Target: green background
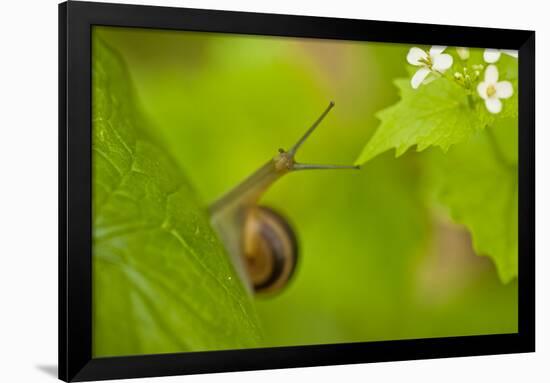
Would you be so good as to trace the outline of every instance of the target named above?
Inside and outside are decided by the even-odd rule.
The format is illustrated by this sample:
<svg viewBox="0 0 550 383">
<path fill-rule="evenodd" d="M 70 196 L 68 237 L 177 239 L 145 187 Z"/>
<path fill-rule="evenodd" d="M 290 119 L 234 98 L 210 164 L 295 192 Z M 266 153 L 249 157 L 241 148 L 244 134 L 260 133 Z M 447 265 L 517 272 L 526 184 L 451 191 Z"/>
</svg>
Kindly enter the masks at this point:
<svg viewBox="0 0 550 383">
<path fill-rule="evenodd" d="M 468 230 L 450 220 L 448 212 L 435 202 L 429 190 L 431 170 L 426 158 L 440 154 L 436 148 L 421 153 L 409 152 L 396 159 L 393 152 L 386 152 L 368 163 L 359 171 L 322 171 L 300 172 L 283 177 L 267 192 L 261 201 L 286 215 L 297 232 L 301 254 L 296 274 L 287 288 L 276 296 L 250 298 L 261 336 L 252 345 L 263 347 L 517 332 L 517 280 L 502 284 L 492 261 L 474 254 Z M 410 46 L 389 44 L 95 27 L 92 39 L 104 41 L 125 62 L 137 108 L 147 121 L 143 130 L 159 144 L 185 174 L 202 204 L 206 206 L 275 155 L 278 147 L 289 148 L 333 99 L 337 103 L 334 109 L 298 154 L 298 162 L 352 164 L 379 124 L 374 113 L 398 101 L 394 78 L 407 76 L 405 57 Z M 177 351 L 178 345 L 161 340 L 137 348 L 108 346 L 108 331 L 94 338 L 96 356 Z M 194 343 L 184 350 L 203 350 L 251 346 L 246 342 L 225 342 L 223 331 L 212 334 L 212 343 Z M 117 294 L 103 294 L 94 298 L 95 312 L 110 304 L 117 306 Z M 124 321 L 125 309 L 115 317 L 104 319 L 106 328 L 110 321 Z M 202 305 L 217 305 L 215 299 Z M 169 305 L 162 311 L 169 316 Z M 245 332 L 236 336 L 250 336 Z"/>
</svg>

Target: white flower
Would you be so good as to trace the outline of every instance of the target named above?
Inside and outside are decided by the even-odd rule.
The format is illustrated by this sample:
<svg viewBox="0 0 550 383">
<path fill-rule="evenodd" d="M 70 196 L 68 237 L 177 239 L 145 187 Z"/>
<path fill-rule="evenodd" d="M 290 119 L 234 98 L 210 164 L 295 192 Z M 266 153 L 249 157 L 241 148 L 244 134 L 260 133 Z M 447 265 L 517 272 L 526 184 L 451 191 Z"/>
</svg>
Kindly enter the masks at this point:
<svg viewBox="0 0 550 383">
<path fill-rule="evenodd" d="M 470 55 L 469 49 L 465 47 L 457 47 L 456 49 L 457 53 L 461 60 L 468 60 L 468 59 Z"/>
<path fill-rule="evenodd" d="M 485 104 L 489 112 L 495 114 L 500 112 L 502 108 L 502 103 L 499 99 L 505 99 L 511 97 L 513 94 L 512 84 L 508 81 L 498 81 L 499 74 L 496 65 L 490 65 L 486 68 L 484 81 L 478 84 L 477 90 L 481 98 L 485 100 Z"/>
<path fill-rule="evenodd" d="M 493 49 L 492 49 L 485 49 L 483 54 L 484 60 L 488 63 L 494 63 L 498 61 L 501 55 L 501 53 L 504 53 L 512 57 L 517 58 L 518 58 L 518 51 L 516 50 Z"/>
<path fill-rule="evenodd" d="M 420 85 L 432 71 L 441 73 L 451 67 L 453 62 L 452 56 L 442 53 L 447 48 L 444 46 L 432 46 L 429 52 L 427 52 L 417 47 L 413 47 L 408 51 L 407 60 L 411 65 L 419 66 L 420 67 L 411 79 L 411 86 L 415 89 L 419 87 Z"/>
</svg>

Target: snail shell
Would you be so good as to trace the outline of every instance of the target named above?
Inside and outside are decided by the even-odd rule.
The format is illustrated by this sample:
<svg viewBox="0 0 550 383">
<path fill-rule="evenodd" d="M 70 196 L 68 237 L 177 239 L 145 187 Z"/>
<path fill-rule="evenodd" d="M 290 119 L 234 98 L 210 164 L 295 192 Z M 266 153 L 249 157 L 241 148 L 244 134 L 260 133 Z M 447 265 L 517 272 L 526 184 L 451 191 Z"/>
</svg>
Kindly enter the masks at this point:
<svg viewBox="0 0 550 383">
<path fill-rule="evenodd" d="M 291 277 L 296 267 L 298 254 L 298 248 L 296 235 L 286 219 L 272 209 L 264 206 L 254 206 L 247 209 L 243 233 L 243 253 L 248 274 L 255 292 L 275 292 L 283 288 Z"/>
</svg>

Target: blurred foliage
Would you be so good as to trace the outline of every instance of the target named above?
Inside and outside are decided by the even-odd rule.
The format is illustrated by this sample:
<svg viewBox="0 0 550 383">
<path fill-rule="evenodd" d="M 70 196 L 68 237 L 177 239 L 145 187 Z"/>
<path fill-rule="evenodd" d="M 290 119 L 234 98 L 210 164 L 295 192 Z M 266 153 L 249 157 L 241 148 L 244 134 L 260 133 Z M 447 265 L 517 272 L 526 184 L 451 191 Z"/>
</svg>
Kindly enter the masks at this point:
<svg viewBox="0 0 550 383">
<path fill-rule="evenodd" d="M 439 170 L 432 166 L 431 156 L 440 154 L 431 149 L 422 153 L 408 152 L 398 158 L 388 152 L 369 161 L 361 171 L 333 171 L 301 172 L 283 177 L 266 194 L 262 202 L 275 208 L 288 216 L 299 237 L 300 257 L 297 271 L 288 288 L 276 296 L 254 299 L 264 337 L 259 346 L 279 346 L 517 332 L 517 282 L 502 284 L 492 263 L 486 258 L 475 256 L 467 230 L 449 220 L 450 215 L 433 193 Z M 94 27 L 94 39 L 101 38 L 122 56 L 127 65 L 141 111 L 148 117 L 147 134 L 157 140 L 183 171 L 203 201 L 211 202 L 243 179 L 276 153 L 277 147 L 289 148 L 332 99 L 336 106 L 298 155 L 301 162 L 351 164 L 378 127 L 376 112 L 395 103 L 400 98 L 393 84 L 393 78 L 406 76 L 405 61 L 408 46 L 358 42 L 99 27 Z M 224 334 L 213 329 L 221 344 L 225 344 Z M 203 302 L 217 306 L 217 300 Z"/>
</svg>

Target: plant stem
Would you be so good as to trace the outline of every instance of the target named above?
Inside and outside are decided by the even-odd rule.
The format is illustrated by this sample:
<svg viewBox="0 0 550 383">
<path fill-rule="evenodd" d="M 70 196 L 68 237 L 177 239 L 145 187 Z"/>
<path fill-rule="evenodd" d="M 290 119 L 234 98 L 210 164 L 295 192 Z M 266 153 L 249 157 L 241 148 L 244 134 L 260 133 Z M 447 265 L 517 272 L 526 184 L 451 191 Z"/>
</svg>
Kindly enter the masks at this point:
<svg viewBox="0 0 550 383">
<path fill-rule="evenodd" d="M 471 92 L 468 92 L 467 98 L 469 107 L 473 110 L 475 107 L 475 102 L 474 100 Z"/>
</svg>

